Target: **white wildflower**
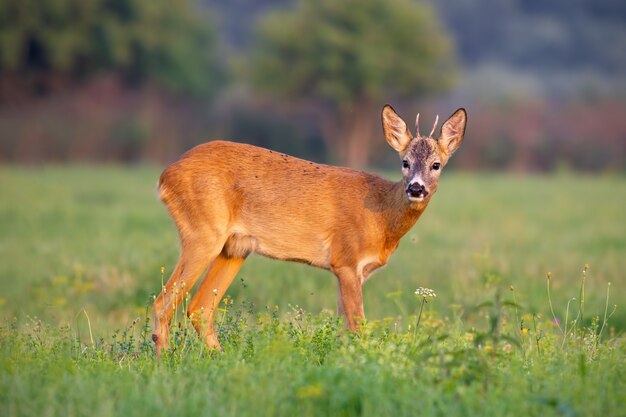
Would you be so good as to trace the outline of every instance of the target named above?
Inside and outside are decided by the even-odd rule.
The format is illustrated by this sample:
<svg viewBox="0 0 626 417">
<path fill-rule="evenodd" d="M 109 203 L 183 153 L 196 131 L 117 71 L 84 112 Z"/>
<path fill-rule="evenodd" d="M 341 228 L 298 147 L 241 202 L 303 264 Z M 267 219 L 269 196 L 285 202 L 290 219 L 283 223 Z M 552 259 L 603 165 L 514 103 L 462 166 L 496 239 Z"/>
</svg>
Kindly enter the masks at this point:
<svg viewBox="0 0 626 417">
<path fill-rule="evenodd" d="M 435 298 L 436 294 L 434 290 L 428 288 L 420 287 L 416 289 L 415 294 L 424 298 Z"/>
</svg>

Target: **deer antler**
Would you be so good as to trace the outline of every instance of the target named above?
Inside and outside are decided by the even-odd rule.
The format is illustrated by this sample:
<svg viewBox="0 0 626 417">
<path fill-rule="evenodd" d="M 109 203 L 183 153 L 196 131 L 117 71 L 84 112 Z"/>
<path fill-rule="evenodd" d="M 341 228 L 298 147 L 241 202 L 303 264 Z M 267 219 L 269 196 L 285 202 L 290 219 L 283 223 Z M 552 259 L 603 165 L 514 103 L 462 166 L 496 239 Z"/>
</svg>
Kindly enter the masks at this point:
<svg viewBox="0 0 626 417">
<path fill-rule="evenodd" d="M 433 137 L 433 135 L 435 132 L 436 128 L 438 124 L 439 117 L 437 114 L 431 133 L 430 131 L 429 137 Z"/>
<path fill-rule="evenodd" d="M 415 122 L 416 136 L 418 139 L 419 137 L 419 118 L 420 114 L 418 113 L 417 113 Z"/>
</svg>

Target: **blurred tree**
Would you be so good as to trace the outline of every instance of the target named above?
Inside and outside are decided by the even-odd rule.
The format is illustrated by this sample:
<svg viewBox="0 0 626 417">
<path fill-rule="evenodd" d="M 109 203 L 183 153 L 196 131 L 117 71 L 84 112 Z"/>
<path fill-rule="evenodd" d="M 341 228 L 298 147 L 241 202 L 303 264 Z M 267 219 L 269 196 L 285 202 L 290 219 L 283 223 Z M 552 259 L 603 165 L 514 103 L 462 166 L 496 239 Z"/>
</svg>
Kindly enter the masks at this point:
<svg viewBox="0 0 626 417">
<path fill-rule="evenodd" d="M 301 0 L 293 10 L 271 12 L 261 19 L 255 48 L 247 68 L 253 84 L 261 91 L 293 99 L 318 100 L 330 111 L 323 119 L 322 126 L 327 146 L 342 162 L 358 167 L 367 165 L 373 146 L 380 138 L 372 138 L 373 128 L 378 121 L 380 100 L 406 96 L 413 98 L 443 89 L 451 84 L 453 70 L 452 49 L 448 38 L 438 24 L 437 18 L 430 7 L 407 0 Z"/>
<path fill-rule="evenodd" d="M 0 0 L 0 78 L 6 96 L 6 89 L 28 94 L 45 92 L 58 86 L 78 82 L 98 72 L 114 71 L 132 86 L 148 82 L 175 92 L 181 92 L 201 96 L 208 96 L 215 90 L 219 73 L 214 30 L 189 0 L 172 1 L 164 0 Z"/>
</svg>

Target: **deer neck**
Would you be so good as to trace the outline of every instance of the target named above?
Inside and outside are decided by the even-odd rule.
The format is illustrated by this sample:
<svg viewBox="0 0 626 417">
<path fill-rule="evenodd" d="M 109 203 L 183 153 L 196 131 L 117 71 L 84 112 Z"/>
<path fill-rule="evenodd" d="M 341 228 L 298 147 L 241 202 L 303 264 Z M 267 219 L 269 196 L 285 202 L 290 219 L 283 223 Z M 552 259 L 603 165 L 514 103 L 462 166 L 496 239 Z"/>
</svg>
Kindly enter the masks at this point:
<svg viewBox="0 0 626 417">
<path fill-rule="evenodd" d="M 413 226 L 419 218 L 425 209 L 430 199 L 429 195 L 423 202 L 415 203 L 409 202 L 407 198 L 404 183 L 402 181 L 395 183 L 391 183 L 381 204 L 386 225 L 387 233 L 387 244 L 396 246 L 399 241 Z"/>
</svg>

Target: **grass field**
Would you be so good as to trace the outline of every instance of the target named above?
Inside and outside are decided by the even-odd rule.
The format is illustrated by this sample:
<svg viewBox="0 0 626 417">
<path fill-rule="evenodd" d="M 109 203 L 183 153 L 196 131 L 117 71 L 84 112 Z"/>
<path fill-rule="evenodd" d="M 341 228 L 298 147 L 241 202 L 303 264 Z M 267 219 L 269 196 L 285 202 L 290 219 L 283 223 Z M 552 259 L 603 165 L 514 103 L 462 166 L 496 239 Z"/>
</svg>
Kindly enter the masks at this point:
<svg viewBox="0 0 626 417">
<path fill-rule="evenodd" d="M 0 317 L 4 318 L 0 336 L 0 414 L 5 415 L 347 415 L 626 415 L 626 337 L 626 295 L 626 179 L 622 177 L 552 176 L 522 177 L 494 174 L 444 173 L 437 196 L 386 266 L 369 280 L 364 290 L 367 323 L 358 335 L 345 334 L 334 316 L 336 283 L 330 273 L 305 266 L 250 257 L 229 291 L 229 302 L 217 316 L 225 353 L 206 352 L 179 314 L 172 350 L 160 363 L 154 359 L 145 314 L 161 284 L 161 265 L 169 274 L 178 256 L 176 231 L 154 193 L 158 168 L 80 167 L 20 168 L 0 167 Z M 419 315 L 422 298 L 414 294 L 416 287 L 432 288 L 437 294 Z M 554 324 L 546 289 L 549 271 L 552 307 L 559 323 Z M 580 287 L 584 279 L 585 298 L 580 318 Z M 610 281 L 610 301 L 605 302 Z"/>
</svg>

